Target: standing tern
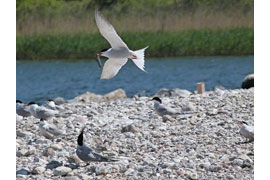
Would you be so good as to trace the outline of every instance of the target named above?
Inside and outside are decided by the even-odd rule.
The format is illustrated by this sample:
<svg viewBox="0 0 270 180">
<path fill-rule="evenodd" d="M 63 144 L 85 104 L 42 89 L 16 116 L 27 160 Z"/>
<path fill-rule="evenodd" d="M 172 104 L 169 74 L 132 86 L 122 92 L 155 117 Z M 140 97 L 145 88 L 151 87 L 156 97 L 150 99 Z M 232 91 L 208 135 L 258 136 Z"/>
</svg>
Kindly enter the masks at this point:
<svg viewBox="0 0 270 180">
<path fill-rule="evenodd" d="M 64 108 L 60 106 L 55 104 L 54 100 L 50 99 L 49 99 L 44 102 L 46 103 L 45 106 L 46 107 L 53 110 L 64 111 L 65 109 Z"/>
<path fill-rule="evenodd" d="M 101 16 L 97 10 L 95 13 L 95 18 L 97 26 L 100 32 L 104 38 L 108 41 L 111 46 L 111 48 L 103 50 L 97 54 L 97 59 L 100 67 L 101 67 L 101 63 L 100 62 L 99 57 L 102 56 L 109 58 L 105 63 L 103 68 L 102 70 L 101 79 L 110 79 L 114 77 L 119 71 L 123 65 L 125 65 L 129 58 L 130 59 L 135 63 L 135 64 L 138 68 L 144 71 L 144 52 L 148 47 L 148 46 L 142 49 L 135 51 L 130 50 L 128 47 L 119 36 L 112 25 Z"/>
<path fill-rule="evenodd" d="M 78 137 L 77 142 L 78 145 L 77 146 L 76 153 L 79 158 L 83 161 L 87 163 L 88 166 L 89 162 L 113 162 L 118 160 L 108 158 L 101 155 L 95 152 L 94 151 L 94 150 L 90 148 L 83 143 L 83 134 L 85 127 L 83 127 Z"/>
<path fill-rule="evenodd" d="M 176 111 L 176 110 L 169 107 L 165 107 L 162 103 L 161 99 L 158 97 L 154 97 L 151 99 L 149 100 L 154 102 L 154 108 L 157 114 L 161 116 L 169 115 L 171 116 L 175 116 L 181 114 L 181 112 Z"/>
<path fill-rule="evenodd" d="M 16 100 L 16 114 L 17 114 L 23 117 L 24 119 L 24 117 L 28 117 L 32 115 L 31 114 L 29 110 L 29 106 L 28 108 L 24 103 L 23 105 L 22 101 L 18 100 Z"/>
<path fill-rule="evenodd" d="M 34 102 L 30 102 L 29 104 L 28 102 L 28 106 L 30 106 L 30 110 L 29 108 L 31 114 L 36 118 L 41 119 L 47 119 L 52 117 L 56 115 L 57 113 L 58 115 L 58 111 L 52 110 L 42 106 L 37 106 L 39 105 Z"/>
<path fill-rule="evenodd" d="M 248 123 L 244 121 L 238 121 L 238 125 L 240 126 L 240 132 L 239 130 L 240 135 L 241 135 L 246 138 L 250 140 L 248 141 L 251 142 L 254 140 L 254 128 L 252 126 L 248 125 Z"/>
<path fill-rule="evenodd" d="M 52 124 L 50 124 L 43 119 L 41 117 L 39 124 L 39 130 L 42 135 L 49 139 L 54 139 L 56 137 L 64 135 L 66 133 L 62 130 L 61 130 L 54 125 Z"/>
</svg>

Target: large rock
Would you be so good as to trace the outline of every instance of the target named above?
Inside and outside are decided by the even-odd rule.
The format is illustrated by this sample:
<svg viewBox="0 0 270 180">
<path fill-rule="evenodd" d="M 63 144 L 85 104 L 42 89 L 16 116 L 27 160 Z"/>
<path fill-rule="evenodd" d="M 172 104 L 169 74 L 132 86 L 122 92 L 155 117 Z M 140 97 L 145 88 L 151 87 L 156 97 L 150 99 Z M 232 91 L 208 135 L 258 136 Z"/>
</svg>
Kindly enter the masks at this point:
<svg viewBox="0 0 270 180">
<path fill-rule="evenodd" d="M 56 167 L 58 168 L 54 169 L 53 174 L 56 176 L 60 176 L 58 175 L 63 176 L 64 176 L 68 174 L 68 173 L 72 171 L 72 169 L 68 167 L 63 166 L 59 166 L 61 167 Z"/>
<path fill-rule="evenodd" d="M 102 101 L 102 95 L 98 95 L 94 93 L 92 93 L 88 91 L 76 97 L 75 98 L 74 100 L 79 102 L 80 101 L 87 103 L 88 102 L 98 102 Z"/>
<path fill-rule="evenodd" d="M 252 87 L 254 87 L 254 74 L 250 74 L 248 75 L 244 78 L 244 79 L 242 83 L 242 86 L 240 86 L 244 89 L 248 89 Z"/>
<path fill-rule="evenodd" d="M 58 97 L 54 99 L 54 101 L 56 105 L 60 105 L 67 102 L 66 101 L 63 97 Z"/>
<path fill-rule="evenodd" d="M 93 93 L 92 93 L 88 91 L 74 98 L 72 101 L 83 102 L 87 103 L 90 102 L 96 102 L 109 101 L 113 101 L 119 99 L 127 98 L 127 96 L 124 90 L 120 88 L 118 89 L 117 89 L 104 95 L 104 96 Z"/>
<path fill-rule="evenodd" d="M 104 95 L 103 98 L 105 101 L 111 101 L 119 99 L 127 98 L 127 96 L 124 90 L 120 88 L 118 89 L 117 89 L 111 92 Z"/>
<path fill-rule="evenodd" d="M 189 97 L 191 95 L 189 94 L 193 94 L 190 91 L 182 89 L 169 89 L 163 88 L 159 90 L 155 95 L 155 96 L 162 97 L 172 97 L 179 96 L 185 98 L 185 97 Z"/>
</svg>

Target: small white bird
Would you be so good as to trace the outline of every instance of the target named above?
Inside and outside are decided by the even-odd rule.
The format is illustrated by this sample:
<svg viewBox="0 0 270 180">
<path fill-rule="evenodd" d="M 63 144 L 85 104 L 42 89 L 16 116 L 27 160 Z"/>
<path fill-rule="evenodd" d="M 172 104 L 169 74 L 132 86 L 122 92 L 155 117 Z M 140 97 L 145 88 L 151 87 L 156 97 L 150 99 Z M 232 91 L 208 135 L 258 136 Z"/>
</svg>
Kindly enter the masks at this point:
<svg viewBox="0 0 270 180">
<path fill-rule="evenodd" d="M 176 110 L 169 107 L 165 107 L 162 103 L 161 99 L 158 97 L 154 97 L 151 99 L 149 100 L 154 102 L 154 108 L 157 114 L 161 116 L 169 115 L 172 116 L 176 116 L 181 114 L 181 112 L 176 111 Z"/>
<path fill-rule="evenodd" d="M 16 114 L 17 114 L 23 117 L 24 119 L 24 117 L 28 117 L 32 115 L 31 114 L 29 110 L 29 106 L 28 108 L 24 103 L 23 105 L 22 101 L 18 100 L 16 100 Z"/>
<path fill-rule="evenodd" d="M 42 135 L 49 139 L 53 139 L 60 136 L 65 135 L 65 132 L 62 130 L 61 130 L 54 125 L 52 124 L 50 124 L 43 119 L 41 117 L 39 124 L 39 130 Z"/>
<path fill-rule="evenodd" d="M 83 135 L 85 127 L 83 127 L 78 137 L 77 142 L 78 145 L 77 146 L 76 153 L 79 158 L 83 161 L 87 163 L 87 166 L 89 162 L 113 162 L 118 160 L 108 158 L 101 155 L 95 152 L 94 151 L 94 150 L 85 145 L 83 141 Z"/>
<path fill-rule="evenodd" d="M 130 50 L 126 44 L 124 43 L 115 30 L 114 27 L 101 16 L 98 11 L 96 11 L 95 16 L 96 23 L 99 30 L 103 37 L 108 41 L 111 46 L 111 48 L 102 50 L 102 51 L 97 54 L 97 57 L 102 56 L 109 58 L 105 63 L 105 64 L 102 71 L 101 78 L 102 79 L 110 79 L 114 77 L 119 71 L 123 65 L 125 65 L 129 58 L 130 59 L 135 63 L 135 64 L 138 68 L 144 71 L 144 52 L 148 47 L 148 46 L 142 49 L 135 51 Z"/>
<path fill-rule="evenodd" d="M 61 111 L 61 112 L 65 110 L 64 108 L 60 106 L 55 104 L 54 100 L 50 99 L 49 99 L 45 101 L 46 105 L 45 103 L 44 107 L 54 110 Z"/>
<path fill-rule="evenodd" d="M 36 118 L 41 119 L 47 119 L 52 117 L 56 115 L 57 113 L 58 115 L 58 111 L 52 110 L 42 106 L 37 106 L 39 105 L 34 102 L 30 102 L 29 104 L 28 102 L 28 106 L 31 108 L 29 110 L 32 115 Z"/>
<path fill-rule="evenodd" d="M 248 123 L 244 121 L 238 121 L 238 125 L 242 127 L 240 127 L 240 132 L 239 130 L 240 135 L 241 135 L 246 138 L 250 140 L 248 141 L 251 142 L 254 140 L 254 130 L 253 126 L 248 125 Z"/>
</svg>

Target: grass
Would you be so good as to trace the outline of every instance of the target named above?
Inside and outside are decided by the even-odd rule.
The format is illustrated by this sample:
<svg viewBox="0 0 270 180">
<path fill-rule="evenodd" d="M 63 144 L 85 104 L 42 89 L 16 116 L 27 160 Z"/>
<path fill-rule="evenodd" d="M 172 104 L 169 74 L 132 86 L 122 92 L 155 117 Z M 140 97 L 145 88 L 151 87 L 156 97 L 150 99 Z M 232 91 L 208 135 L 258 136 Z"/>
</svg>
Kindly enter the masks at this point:
<svg viewBox="0 0 270 180">
<path fill-rule="evenodd" d="M 149 57 L 183 56 L 202 55 L 242 55 L 253 54 L 254 30 L 254 0 L 155 0 L 79 0 L 75 1 L 65 0 L 18 0 L 16 3 L 16 32 L 17 36 L 16 49 L 17 60 L 30 59 L 34 60 L 43 59 L 91 59 L 95 58 L 96 53 L 102 49 L 110 47 L 106 40 L 99 34 L 94 19 L 94 13 L 95 9 L 99 9 L 105 18 L 114 26 L 116 30 L 128 45 L 130 49 L 137 50 L 149 45 L 146 54 Z"/>
<path fill-rule="evenodd" d="M 209 12 L 203 9 L 198 9 L 194 13 L 177 11 L 172 12 L 168 11 L 158 11 L 154 13 L 140 13 L 132 11 L 122 14 L 115 14 L 111 12 L 104 11 L 102 13 L 107 20 L 116 28 L 117 32 L 158 31 L 174 31 L 194 29 L 215 29 L 238 28 L 244 27 L 253 28 L 254 24 L 253 18 L 254 14 L 252 10 L 244 14 L 241 12 L 234 10 L 228 10 L 228 12 L 217 12 L 219 11 Z M 75 16 L 71 14 L 64 15 L 58 14 L 51 17 L 46 16 L 42 17 L 35 15 L 30 15 L 24 20 L 17 18 L 16 29 L 17 35 L 47 34 L 71 33 L 79 33 L 83 32 L 94 33 L 98 31 L 96 25 L 94 18 L 94 11 L 90 11 L 80 16 Z"/>
<path fill-rule="evenodd" d="M 151 57 L 185 56 L 201 55 L 199 56 L 224 55 L 249 55 L 254 53 L 254 32 L 253 28 L 227 28 L 223 29 L 198 29 L 188 30 L 166 31 L 156 31 L 124 32 L 119 34 L 128 45 L 130 49 L 137 50 L 149 45 L 149 47 L 146 51 L 146 56 Z M 110 47 L 106 40 L 98 33 L 88 33 L 82 32 L 80 33 L 48 33 L 25 35 L 26 34 L 17 35 L 16 50 L 17 60 L 22 60 L 26 59 L 30 60 L 47 59 L 94 59 L 97 52 L 105 48 L 109 48 Z"/>
</svg>

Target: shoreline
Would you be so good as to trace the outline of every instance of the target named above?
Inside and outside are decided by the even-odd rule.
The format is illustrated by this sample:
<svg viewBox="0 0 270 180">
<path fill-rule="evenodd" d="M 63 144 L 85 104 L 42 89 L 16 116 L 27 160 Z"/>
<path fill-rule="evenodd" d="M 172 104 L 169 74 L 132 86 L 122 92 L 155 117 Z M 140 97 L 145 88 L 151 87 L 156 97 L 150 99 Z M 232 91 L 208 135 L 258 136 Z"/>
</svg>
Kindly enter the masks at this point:
<svg viewBox="0 0 270 180">
<path fill-rule="evenodd" d="M 30 117 L 24 120 L 17 117 L 16 124 L 16 170 L 18 180 L 31 178 L 40 179 L 57 178 L 98 179 L 119 179 L 119 177 L 141 179 L 203 179 L 254 179 L 254 143 L 240 143 L 246 140 L 239 133 L 239 129 L 236 120 L 244 120 L 251 124 L 254 124 L 254 88 L 241 89 L 227 90 L 217 89 L 213 91 L 207 91 L 203 94 L 186 93 L 170 94 L 159 94 L 165 105 L 177 109 L 182 108 L 189 104 L 196 108 L 192 112 L 181 114 L 174 119 L 170 119 L 166 122 L 154 112 L 152 103 L 145 96 L 139 97 L 116 99 L 109 101 L 96 102 L 92 101 L 71 101 L 61 105 L 70 115 L 66 117 L 54 117 L 48 121 L 69 132 L 67 136 L 59 141 L 52 141 L 40 135 L 36 118 Z M 85 143 L 105 156 L 116 157 L 119 161 L 112 163 L 103 163 L 91 162 L 89 166 L 83 167 L 83 163 L 73 156 L 76 149 L 76 141 L 80 130 L 85 124 L 87 128 L 85 135 Z M 126 127 L 132 124 L 136 128 L 130 131 Z M 61 173 L 57 172 L 63 167 Z"/>
</svg>

